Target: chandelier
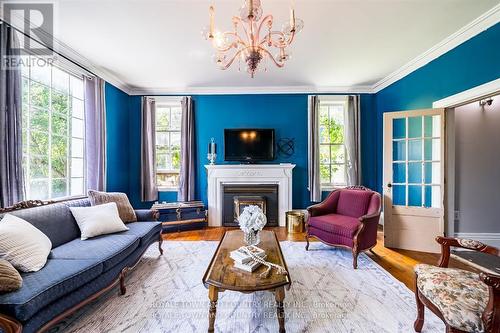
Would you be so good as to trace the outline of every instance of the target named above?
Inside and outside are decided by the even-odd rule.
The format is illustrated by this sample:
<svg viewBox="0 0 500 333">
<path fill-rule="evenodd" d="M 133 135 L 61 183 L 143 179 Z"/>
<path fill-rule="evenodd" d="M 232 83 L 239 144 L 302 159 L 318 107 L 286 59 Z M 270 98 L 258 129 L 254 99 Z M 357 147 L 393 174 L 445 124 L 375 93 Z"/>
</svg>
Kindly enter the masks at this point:
<svg viewBox="0 0 500 333">
<path fill-rule="evenodd" d="M 221 32 L 215 29 L 215 9 L 213 5 L 209 7 L 210 24 L 202 32 L 205 39 L 210 41 L 216 52 L 213 59 L 220 69 L 228 69 L 237 59 L 240 64 L 241 69 L 241 62 L 245 62 L 247 71 L 253 78 L 261 63 L 268 60 L 279 68 L 283 67 L 286 61 L 290 59 L 290 54 L 287 48 L 294 40 L 296 34 L 300 32 L 304 25 L 303 21 L 295 17 L 295 13 L 293 5 L 290 10 L 290 20 L 283 25 L 281 31 L 276 31 L 272 29 L 273 23 L 273 15 L 267 15 L 262 18 L 263 11 L 260 0 L 245 0 L 244 5 L 240 9 L 240 16 L 233 16 L 232 20 L 233 30 L 231 31 Z M 264 71 L 268 67 L 264 64 Z"/>
</svg>

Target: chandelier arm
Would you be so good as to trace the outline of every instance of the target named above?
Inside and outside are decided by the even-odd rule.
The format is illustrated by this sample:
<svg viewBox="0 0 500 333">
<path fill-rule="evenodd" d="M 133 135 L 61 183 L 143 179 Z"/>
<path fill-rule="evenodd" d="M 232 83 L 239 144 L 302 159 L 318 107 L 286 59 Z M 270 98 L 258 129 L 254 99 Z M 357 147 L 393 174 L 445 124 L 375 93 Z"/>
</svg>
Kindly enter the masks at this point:
<svg viewBox="0 0 500 333">
<path fill-rule="evenodd" d="M 280 68 L 284 67 L 284 62 L 280 62 L 276 61 L 276 60 L 272 54 L 266 49 L 259 46 L 259 49 L 268 55 L 268 57 L 272 59 L 276 66 Z"/>
<path fill-rule="evenodd" d="M 221 65 L 221 69 L 225 70 L 226 69 L 230 67 L 234 61 L 245 49 L 241 49 L 237 51 L 231 59 L 222 66 Z"/>
<path fill-rule="evenodd" d="M 238 25 L 239 28 L 241 26 L 246 35 L 248 40 L 250 40 L 250 35 L 248 31 L 245 26 L 245 24 L 241 18 L 242 17 L 237 16 L 233 16 L 233 22 L 236 21 L 237 21 Z"/>
<path fill-rule="evenodd" d="M 246 45 L 239 35 L 233 32 L 228 32 L 230 31 L 222 33 L 224 36 L 229 35 L 233 36 L 236 40 L 237 41 L 233 41 L 229 46 L 225 47 L 218 47 L 215 45 L 213 45 L 214 49 L 219 52 L 226 52 L 233 48 L 234 44 L 240 44 L 244 46 L 246 46 Z"/>
<path fill-rule="evenodd" d="M 281 44 L 279 42 L 272 40 L 273 46 L 278 48 L 287 47 L 293 42 L 295 34 L 295 32 L 293 32 L 288 40 L 287 41 L 286 36 L 283 32 L 279 31 L 273 31 L 272 30 L 271 35 L 279 35 L 282 39 L 283 40 Z M 268 41 L 264 39 L 261 43 L 262 44 L 263 44 Z"/>
<path fill-rule="evenodd" d="M 262 19 L 257 30 L 257 36 L 260 37 L 261 28 L 265 22 L 271 22 L 272 25 L 273 21 L 273 16 L 270 14 L 268 14 Z"/>
</svg>

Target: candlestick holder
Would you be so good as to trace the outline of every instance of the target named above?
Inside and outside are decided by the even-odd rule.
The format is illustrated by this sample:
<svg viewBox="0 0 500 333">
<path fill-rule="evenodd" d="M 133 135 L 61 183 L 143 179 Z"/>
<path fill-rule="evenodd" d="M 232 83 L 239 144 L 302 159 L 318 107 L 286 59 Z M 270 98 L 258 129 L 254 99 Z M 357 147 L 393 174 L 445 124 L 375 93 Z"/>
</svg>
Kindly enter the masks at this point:
<svg viewBox="0 0 500 333">
<path fill-rule="evenodd" d="M 207 158 L 210 162 L 210 165 L 214 165 L 215 163 L 215 162 L 217 155 L 216 153 L 209 153 L 207 154 Z"/>
</svg>

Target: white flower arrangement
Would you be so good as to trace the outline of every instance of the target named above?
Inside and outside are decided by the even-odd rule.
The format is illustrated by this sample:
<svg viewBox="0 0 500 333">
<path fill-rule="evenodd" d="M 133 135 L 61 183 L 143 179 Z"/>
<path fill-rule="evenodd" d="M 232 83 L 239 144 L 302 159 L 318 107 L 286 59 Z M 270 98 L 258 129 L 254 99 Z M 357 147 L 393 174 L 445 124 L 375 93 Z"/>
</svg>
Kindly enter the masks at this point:
<svg viewBox="0 0 500 333">
<path fill-rule="evenodd" d="M 239 225 L 241 230 L 246 233 L 255 232 L 261 231 L 267 222 L 267 218 L 260 207 L 255 205 L 249 205 L 244 208 L 242 213 L 240 214 L 238 219 Z"/>
</svg>

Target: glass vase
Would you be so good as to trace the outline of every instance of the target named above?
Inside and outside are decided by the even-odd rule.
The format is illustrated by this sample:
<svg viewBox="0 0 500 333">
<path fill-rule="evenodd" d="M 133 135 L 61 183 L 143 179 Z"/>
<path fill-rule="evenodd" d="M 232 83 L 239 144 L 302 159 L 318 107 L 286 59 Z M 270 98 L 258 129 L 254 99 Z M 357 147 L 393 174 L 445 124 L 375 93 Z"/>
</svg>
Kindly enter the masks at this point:
<svg viewBox="0 0 500 333">
<path fill-rule="evenodd" d="M 260 230 L 253 230 L 249 232 L 244 232 L 244 241 L 247 245 L 252 246 L 254 246 L 260 243 Z"/>
</svg>

